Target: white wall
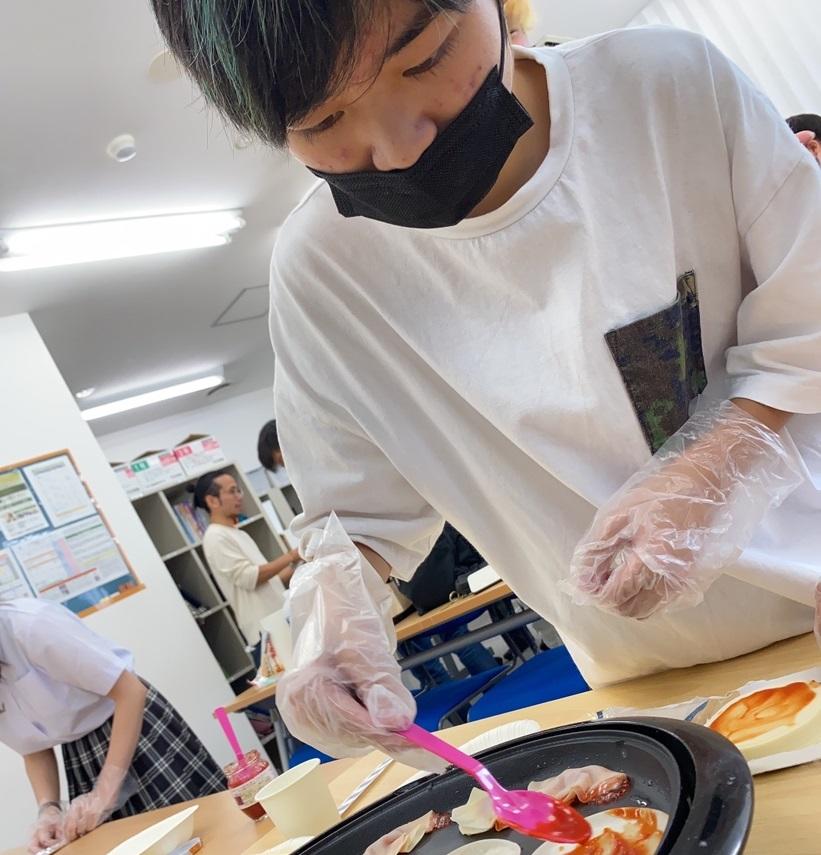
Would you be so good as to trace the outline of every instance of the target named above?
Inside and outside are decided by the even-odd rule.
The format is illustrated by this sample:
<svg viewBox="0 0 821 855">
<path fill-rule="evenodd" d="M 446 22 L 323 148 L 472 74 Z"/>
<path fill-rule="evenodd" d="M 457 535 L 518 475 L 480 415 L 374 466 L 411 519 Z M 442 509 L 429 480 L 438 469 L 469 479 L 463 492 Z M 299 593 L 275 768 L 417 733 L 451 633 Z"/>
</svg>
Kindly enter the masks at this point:
<svg viewBox="0 0 821 855">
<path fill-rule="evenodd" d="M 221 764 L 229 760 L 227 745 L 210 713 L 233 695 L 211 653 L 86 423 L 81 419 L 76 403 L 28 315 L 0 318 L 0 339 L 4 356 L 0 361 L 0 387 L 3 415 L 0 419 L 0 464 L 7 464 L 68 447 L 146 590 L 86 618 L 94 630 L 133 650 L 139 673 L 154 684 L 175 705 Z M 0 850 L 25 842 L 36 808 L 19 756 L 0 744 L 0 778 L 3 794 L 0 804 Z M 243 744 L 256 748 L 259 744 L 245 718 L 234 716 Z"/>
<path fill-rule="evenodd" d="M 273 417 L 273 390 L 268 388 L 218 401 L 206 407 L 177 414 L 112 433 L 98 435 L 97 439 L 108 461 L 127 462 L 146 450 L 172 447 L 191 433 L 210 433 L 219 440 L 228 458 L 238 464 L 245 472 L 259 467 L 256 448 L 259 430 L 265 422 Z"/>
<path fill-rule="evenodd" d="M 646 5 L 646 0 L 532 0 L 535 22 L 529 34 L 533 40 L 541 41 L 545 36 L 556 36 L 570 38 L 579 38 L 623 26 Z"/>
<path fill-rule="evenodd" d="M 734 60 L 770 97 L 784 116 L 806 112 L 821 113 L 821 8 L 816 0 L 674 0 L 654 0 L 631 21 L 631 25 L 661 24 L 683 28 L 705 35 Z"/>
</svg>

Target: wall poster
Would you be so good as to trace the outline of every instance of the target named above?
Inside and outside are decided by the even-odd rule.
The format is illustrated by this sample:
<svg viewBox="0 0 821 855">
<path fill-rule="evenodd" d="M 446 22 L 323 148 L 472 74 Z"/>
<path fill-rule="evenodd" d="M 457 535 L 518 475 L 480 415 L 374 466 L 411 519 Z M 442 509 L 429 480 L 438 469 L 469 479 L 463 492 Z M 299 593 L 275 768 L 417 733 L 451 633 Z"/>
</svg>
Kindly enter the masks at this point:
<svg viewBox="0 0 821 855">
<path fill-rule="evenodd" d="M 69 451 L 64 450 L 0 468 L 0 599 L 29 596 L 47 599 L 62 604 L 82 617 L 143 589 L 87 486 L 82 480 Z"/>
</svg>

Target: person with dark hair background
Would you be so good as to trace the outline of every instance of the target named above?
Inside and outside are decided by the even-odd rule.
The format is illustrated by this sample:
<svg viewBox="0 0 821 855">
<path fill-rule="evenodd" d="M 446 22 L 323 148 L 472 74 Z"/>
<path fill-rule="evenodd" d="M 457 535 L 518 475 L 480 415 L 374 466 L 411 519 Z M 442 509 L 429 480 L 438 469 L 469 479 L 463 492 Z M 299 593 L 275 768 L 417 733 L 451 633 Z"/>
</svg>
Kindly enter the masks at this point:
<svg viewBox="0 0 821 855">
<path fill-rule="evenodd" d="M 807 148 L 821 166 L 821 115 L 809 113 L 793 115 L 786 120 L 788 124 L 802 144 Z"/>
<path fill-rule="evenodd" d="M 266 559 L 253 539 L 247 532 L 237 527 L 242 509 L 243 494 L 234 477 L 229 472 L 220 471 L 204 474 L 196 483 L 194 491 L 195 506 L 208 511 L 210 522 L 202 540 L 205 556 L 218 585 L 235 613 L 240 628 L 249 644 L 255 647 L 254 657 L 258 666 L 260 655 L 260 620 L 283 607 L 283 597 L 270 582 L 276 578 L 286 588 L 294 571 L 294 565 L 300 560 L 298 550 L 292 550 L 271 562 Z"/>
<path fill-rule="evenodd" d="M 273 471 L 285 466 L 284 458 L 281 449 L 278 436 L 276 420 L 270 420 L 264 424 L 259 433 L 257 449 L 259 462 L 263 468 Z"/>
<path fill-rule="evenodd" d="M 553 47 L 511 47 L 500 0 L 151 0 L 160 31 L 207 101 L 242 131 L 289 152 L 319 180 L 279 229 L 270 270 L 275 409 L 287 471 L 305 509 L 291 526 L 305 550 L 290 596 L 295 659 L 276 691 L 278 708 L 294 735 L 335 757 L 361 753 L 371 744 L 401 758 L 407 745 L 395 734 L 414 719 L 415 701 L 403 685 L 385 612 L 384 579 L 410 579 L 449 519 L 521 598 L 555 627 L 587 682 L 595 687 L 666 669 L 731 658 L 813 629 L 815 585 L 821 573 L 821 526 L 805 523 L 821 515 L 821 250 L 814 225 L 821 210 L 821 176 L 772 104 L 717 47 L 699 34 L 662 27 L 624 29 Z"/>
</svg>

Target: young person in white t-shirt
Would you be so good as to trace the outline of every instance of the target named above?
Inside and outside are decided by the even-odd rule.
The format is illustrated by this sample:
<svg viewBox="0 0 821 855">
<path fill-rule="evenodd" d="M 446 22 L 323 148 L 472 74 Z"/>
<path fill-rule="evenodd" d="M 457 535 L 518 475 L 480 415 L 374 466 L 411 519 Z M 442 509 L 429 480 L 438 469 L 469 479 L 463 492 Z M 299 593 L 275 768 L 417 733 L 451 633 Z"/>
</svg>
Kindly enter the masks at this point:
<svg viewBox="0 0 821 855">
<path fill-rule="evenodd" d="M 298 550 L 293 550 L 271 561 L 267 560 L 252 537 L 245 531 L 237 527 L 242 512 L 243 493 L 233 476 L 225 472 L 212 472 L 202 476 L 195 485 L 194 500 L 196 506 L 204 509 L 209 513 L 210 523 L 203 537 L 203 548 L 206 559 L 219 587 L 235 613 L 240 628 L 249 644 L 255 646 L 255 660 L 259 665 L 260 620 L 283 608 L 283 592 L 289 583 L 294 571 L 294 564 L 300 560 Z M 278 580 L 279 586 L 272 585 L 272 580 Z"/>
<path fill-rule="evenodd" d="M 173 51 L 213 104 L 242 129 L 289 151 L 321 180 L 280 229 L 271 269 L 271 331 L 276 357 L 276 415 L 290 476 L 305 509 L 295 524 L 307 565 L 295 576 L 291 599 L 296 663 L 278 687 L 278 706 L 294 734 L 332 754 L 357 753 L 370 742 L 397 753 L 403 743 L 391 733 L 411 721 L 415 710 L 393 657 L 378 577 L 410 578 L 448 518 L 524 599 L 556 627 L 589 684 L 599 685 L 667 668 L 728 658 L 812 629 L 815 584 L 821 576 L 821 254 L 816 225 L 821 208 L 821 173 L 765 96 L 702 36 L 663 28 L 616 31 L 554 48 L 510 49 L 498 0 L 233 0 L 216 6 L 203 0 L 152 0 L 158 21 Z M 335 529 L 332 511 L 367 561 L 356 558 Z"/>
</svg>

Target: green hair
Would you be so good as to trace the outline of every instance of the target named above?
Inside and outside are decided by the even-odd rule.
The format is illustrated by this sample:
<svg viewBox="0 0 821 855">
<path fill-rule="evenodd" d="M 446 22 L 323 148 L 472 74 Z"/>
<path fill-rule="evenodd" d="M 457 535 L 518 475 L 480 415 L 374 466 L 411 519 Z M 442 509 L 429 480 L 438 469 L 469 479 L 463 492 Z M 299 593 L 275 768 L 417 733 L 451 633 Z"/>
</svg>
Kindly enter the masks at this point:
<svg viewBox="0 0 821 855">
<path fill-rule="evenodd" d="M 301 120 L 343 86 L 354 69 L 363 36 L 373 25 L 379 12 L 385 12 L 392 0 L 152 0 L 153 9 L 162 34 L 179 62 L 199 86 L 206 100 L 217 108 L 237 129 L 280 147 L 285 145 L 288 127 Z M 474 0 L 415 0 L 435 11 L 464 11 Z"/>
</svg>

